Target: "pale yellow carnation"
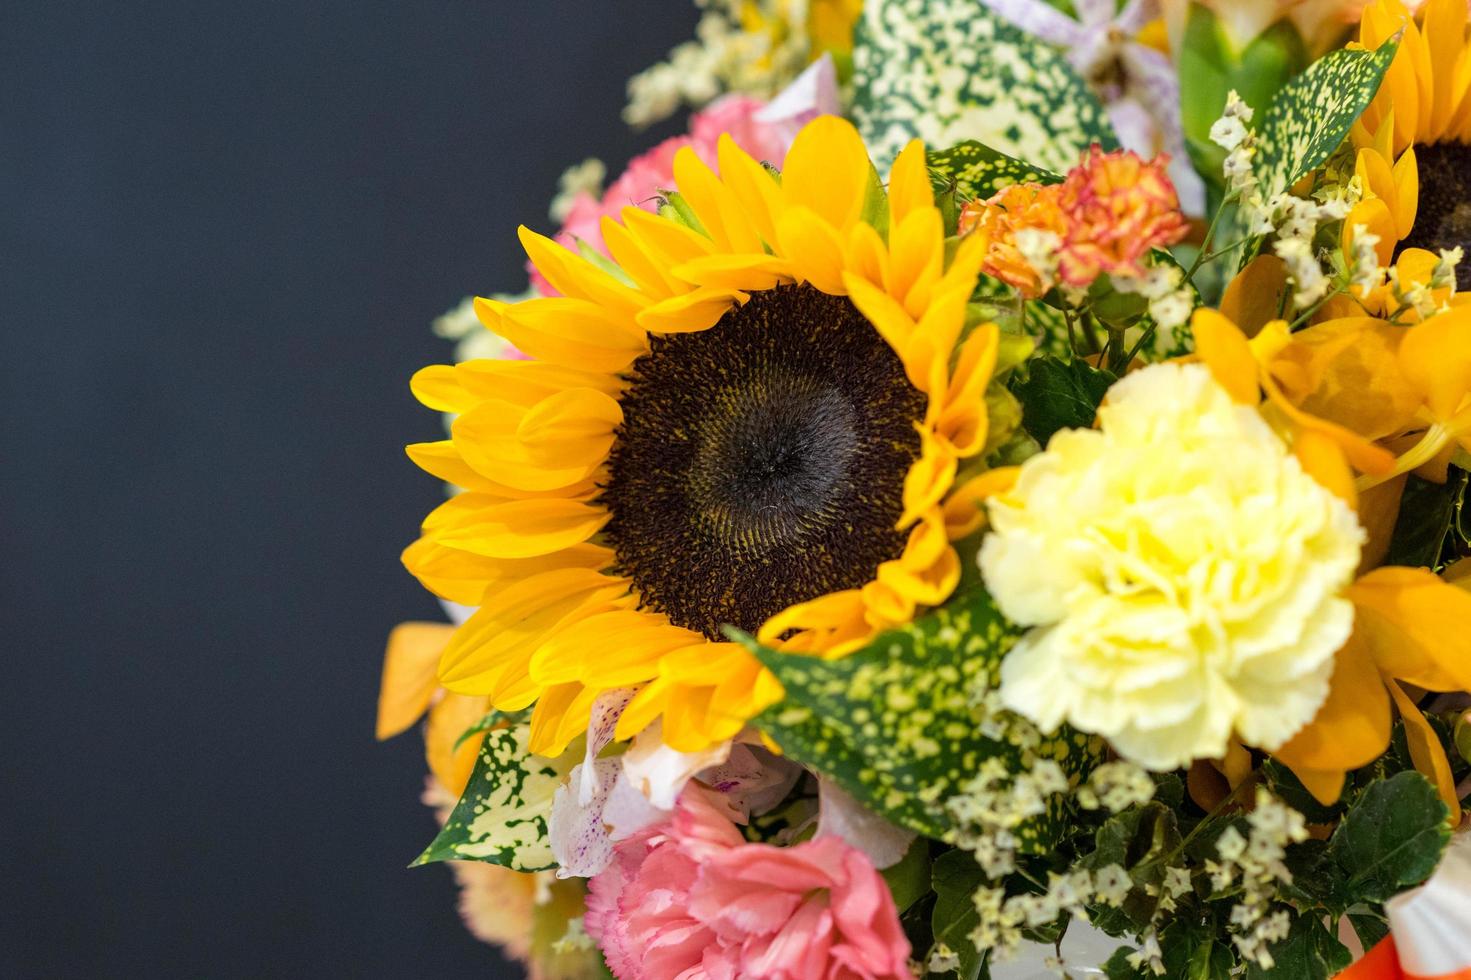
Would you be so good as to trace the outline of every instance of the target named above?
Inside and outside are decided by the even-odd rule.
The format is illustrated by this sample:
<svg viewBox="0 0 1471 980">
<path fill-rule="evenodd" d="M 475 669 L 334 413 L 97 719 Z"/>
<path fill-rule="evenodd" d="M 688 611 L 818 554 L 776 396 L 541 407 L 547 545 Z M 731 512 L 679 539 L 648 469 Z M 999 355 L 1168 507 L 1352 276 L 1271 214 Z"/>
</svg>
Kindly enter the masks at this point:
<svg viewBox="0 0 1471 980">
<path fill-rule="evenodd" d="M 1160 364 L 1135 372 L 1111 388 L 1096 430 L 1064 430 L 1052 438 L 1045 452 L 1025 462 L 1013 491 L 990 502 L 992 528 L 979 556 L 986 583 L 1006 617 L 1031 629 L 1002 663 L 1002 703 L 1050 731 L 1063 722 L 1107 737 L 1120 755 L 1153 769 L 1167 769 L 1223 755 L 1233 730 L 1245 743 L 1272 750 L 1312 719 L 1326 697 L 1335 653 L 1352 630 L 1353 608 L 1341 594 L 1358 565 L 1363 533 L 1349 507 L 1310 478 L 1254 408 L 1235 403 L 1201 365 Z"/>
</svg>

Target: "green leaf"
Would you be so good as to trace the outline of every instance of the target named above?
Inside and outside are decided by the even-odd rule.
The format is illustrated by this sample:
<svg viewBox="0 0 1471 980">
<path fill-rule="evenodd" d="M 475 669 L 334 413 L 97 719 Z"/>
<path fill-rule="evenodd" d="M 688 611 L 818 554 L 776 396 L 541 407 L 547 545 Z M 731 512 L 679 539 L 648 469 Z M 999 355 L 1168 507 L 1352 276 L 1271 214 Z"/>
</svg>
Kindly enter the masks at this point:
<svg viewBox="0 0 1471 980">
<path fill-rule="evenodd" d="M 953 188 L 961 201 L 987 200 L 1006 187 L 1020 183 L 1054 184 L 1064 179 L 1059 175 L 1014 158 L 974 140 L 967 140 L 945 149 L 927 151 L 926 158 L 932 182 L 938 192 Z"/>
<path fill-rule="evenodd" d="M 918 136 L 931 146 L 946 147 L 964 140 L 976 140 L 1009 155 L 1058 172 L 1072 168 L 1093 141 L 1111 150 L 1117 143 L 1103 107 L 1060 50 L 1012 25 L 973 0 L 869 0 L 855 33 L 853 118 L 880 167 L 884 169 L 909 139 Z"/>
<path fill-rule="evenodd" d="M 1360 943 L 1365 950 L 1369 950 L 1380 942 L 1389 932 L 1389 926 L 1387 920 L 1381 915 L 1369 913 L 1349 913 L 1348 918 Z"/>
<path fill-rule="evenodd" d="M 1121 906 L 1096 905 L 1090 908 L 1094 924 L 1106 933 L 1116 936 L 1132 935 L 1152 923 L 1158 904 L 1159 886 L 1164 882 L 1168 858 L 1177 854 L 1182 841 L 1175 812 L 1158 801 L 1150 801 L 1110 817 L 1095 833 L 1093 850 L 1078 861 L 1077 865 L 1095 873 L 1111 865 L 1117 865 L 1127 871 L 1134 884 Z"/>
<path fill-rule="evenodd" d="M 735 633 L 774 674 L 785 688 L 785 700 L 767 709 L 754 722 L 792 757 L 833 778 L 858 800 L 894 822 L 932 838 L 945 840 L 953 826 L 945 804 L 976 774 L 983 760 L 999 756 L 1013 772 L 1021 769 L 1020 748 L 982 733 L 983 718 L 972 705 L 972 695 L 997 683 L 1001 658 L 1020 635 L 978 586 L 913 623 L 879 636 L 868 646 L 842 658 L 828 659 L 769 650 Z M 1090 771 L 1102 749 L 1099 741 L 1065 729 L 1043 740 L 1035 755 L 1059 759 L 1065 771 Z M 1015 829 L 1022 851 L 1043 852 L 1058 827 L 1055 813 L 1035 818 Z"/>
<path fill-rule="evenodd" d="M 1351 127 L 1372 100 L 1398 45 L 1390 41 L 1374 51 L 1339 49 L 1324 56 L 1279 90 L 1258 123 L 1258 154 L 1255 161 L 1255 171 L 1264 199 L 1283 191 L 1328 159 L 1344 140 Z"/>
<path fill-rule="evenodd" d="M 1445 483 L 1437 484 L 1411 474 L 1406 481 L 1389 549 L 1384 564 L 1439 569 L 1448 536 L 1453 534 L 1464 503 L 1467 487 L 1467 472 L 1452 467 Z M 1452 539 L 1452 551 L 1456 550 Z"/>
<path fill-rule="evenodd" d="M 1293 772 L 1274 758 L 1268 757 L 1260 769 L 1269 789 L 1288 806 L 1302 814 L 1309 823 L 1324 824 L 1334 822 L 1342 813 L 1344 805 L 1342 800 L 1330 806 L 1323 805 L 1307 790 Z"/>
<path fill-rule="evenodd" d="M 1254 963 L 1248 965 L 1245 976 L 1249 980 L 1260 978 L 1273 978 L 1277 980 L 1329 980 L 1350 964 L 1352 957 L 1349 951 L 1328 929 L 1319 914 L 1307 913 L 1294 918 L 1288 937 L 1268 948 L 1275 962 L 1269 970 Z"/>
<path fill-rule="evenodd" d="M 1285 19 L 1258 35 L 1242 50 L 1235 49 L 1215 12 L 1207 6 L 1191 3 L 1177 57 L 1179 71 L 1182 126 L 1192 161 L 1207 181 L 1220 185 L 1223 181 L 1221 170 L 1226 151 L 1209 140 L 1209 131 L 1222 112 L 1229 92 L 1233 90 L 1250 106 L 1263 109 L 1283 83 L 1307 65 L 1307 55 L 1296 29 Z"/>
<path fill-rule="evenodd" d="M 1023 406 L 1023 427 L 1044 448 L 1054 433 L 1065 428 L 1088 428 L 1093 424 L 1097 409 L 1109 387 L 1117 380 L 1113 374 L 1091 366 L 1081 359 L 1067 361 L 1048 355 L 1032 360 L 1028 366 L 1028 377 L 1013 383 L 1012 390 Z"/>
<path fill-rule="evenodd" d="M 478 860 L 521 871 L 545 870 L 555 866 L 548 839 L 547 826 L 555 790 L 571 766 L 575 752 L 566 754 L 567 765 L 528 753 L 529 723 L 524 721 L 509 727 L 488 731 L 465 790 L 438 836 L 413 863 L 413 867 L 445 860 Z"/>
<path fill-rule="evenodd" d="M 1370 785 L 1348 810 L 1331 838 L 1328 853 L 1344 877 L 1344 890 L 1350 901 L 1382 902 L 1427 878 L 1437 865 L 1449 839 L 1448 810 L 1429 781 L 1416 771 L 1405 771 Z"/>
<path fill-rule="evenodd" d="M 1230 947 L 1222 941 L 1224 937 L 1218 937 L 1210 924 L 1200 922 L 1192 916 L 1179 915 L 1166 927 L 1159 937 L 1162 958 L 1167 976 L 1190 980 L 1228 980 L 1235 963 Z"/>
<path fill-rule="evenodd" d="M 899 862 L 885 869 L 881 873 L 889 888 L 897 909 L 901 913 L 930 891 L 930 873 L 929 840 L 918 836 L 912 843 Z"/>
<path fill-rule="evenodd" d="M 974 980 L 979 975 L 983 959 L 970 940 L 970 935 L 980 922 L 974 899 L 975 892 L 985 881 L 982 871 L 970 853 L 957 849 L 941 854 L 932 864 L 932 885 L 937 897 L 931 919 L 935 941 L 944 944 L 956 953 L 960 960 L 958 975 L 963 980 Z"/>
</svg>

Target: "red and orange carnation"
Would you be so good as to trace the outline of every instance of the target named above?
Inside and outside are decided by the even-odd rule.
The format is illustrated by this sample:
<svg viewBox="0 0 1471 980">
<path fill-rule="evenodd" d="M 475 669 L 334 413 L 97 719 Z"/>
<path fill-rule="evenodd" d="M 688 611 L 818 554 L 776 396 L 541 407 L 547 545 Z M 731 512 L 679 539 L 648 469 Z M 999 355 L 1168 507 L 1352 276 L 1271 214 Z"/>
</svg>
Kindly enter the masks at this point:
<svg viewBox="0 0 1471 980">
<path fill-rule="evenodd" d="M 1190 228 L 1180 209 L 1177 192 L 1167 172 L 1169 157 L 1163 154 L 1147 162 L 1132 151 L 1103 152 L 1095 143 L 1084 161 L 1070 171 L 1060 187 L 1059 204 L 1067 220 L 1067 232 L 1059 258 L 1059 276 L 1067 285 L 1086 286 L 1103 273 L 1134 276 L 1143 275 L 1141 261 L 1152 249 L 1166 247 L 1182 240 Z"/>
</svg>

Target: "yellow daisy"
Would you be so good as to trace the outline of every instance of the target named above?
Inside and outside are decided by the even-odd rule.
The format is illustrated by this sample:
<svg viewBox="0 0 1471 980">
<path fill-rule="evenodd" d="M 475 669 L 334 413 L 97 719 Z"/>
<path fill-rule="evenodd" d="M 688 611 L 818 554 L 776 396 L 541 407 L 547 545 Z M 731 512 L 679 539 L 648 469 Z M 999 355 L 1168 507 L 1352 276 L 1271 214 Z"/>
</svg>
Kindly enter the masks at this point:
<svg viewBox="0 0 1471 980">
<path fill-rule="evenodd" d="M 1377 0 L 1362 12 L 1357 44 L 1370 50 L 1404 32 L 1377 95 L 1354 128 L 1354 142 L 1359 151 L 1356 167 L 1368 198 L 1350 215 L 1349 222 L 1364 224 L 1381 237 L 1381 250 L 1397 240 L 1434 251 L 1471 242 L 1471 183 L 1466 179 L 1471 159 L 1471 40 L 1468 36 L 1468 12 L 1465 0 L 1428 0 L 1414 17 L 1401 0 Z M 1462 290 L 1471 285 L 1470 266 L 1458 273 Z"/>
<path fill-rule="evenodd" d="M 986 243 L 971 237 L 948 249 L 918 141 L 896 158 L 885 194 L 856 130 L 844 120 L 823 116 L 799 133 L 779 178 L 723 137 L 715 173 L 686 148 L 673 162 L 677 193 L 663 216 L 630 207 L 602 229 L 615 265 L 596 264 L 523 227 L 520 241 L 559 296 L 512 304 L 478 299 L 481 321 L 533 359 L 427 367 L 414 378 L 413 391 L 430 408 L 457 413 L 450 440 L 411 446 L 408 453 L 422 468 L 465 489 L 430 514 L 404 562 L 428 589 L 479 609 L 454 635 L 438 664 L 442 685 L 509 711 L 533 705 L 531 749 L 557 755 L 587 724 L 592 704 L 603 691 L 638 688 L 617 726 L 622 739 L 661 719 L 664 742 L 686 752 L 732 736 L 781 694 L 780 684 L 742 647 L 724 639 L 729 624 L 783 648 L 837 657 L 947 598 L 959 579 L 959 561 L 951 542 L 976 526 L 976 498 L 998 481 L 994 473 L 951 490 L 988 441 L 984 394 L 996 360 L 997 329 L 965 322 Z"/>
</svg>

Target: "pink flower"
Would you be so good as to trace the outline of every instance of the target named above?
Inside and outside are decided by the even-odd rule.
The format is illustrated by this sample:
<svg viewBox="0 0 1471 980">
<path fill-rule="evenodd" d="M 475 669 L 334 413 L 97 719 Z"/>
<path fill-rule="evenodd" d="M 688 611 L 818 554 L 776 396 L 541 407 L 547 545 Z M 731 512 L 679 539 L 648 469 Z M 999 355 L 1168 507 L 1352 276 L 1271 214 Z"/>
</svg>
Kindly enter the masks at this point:
<svg viewBox="0 0 1471 980">
<path fill-rule="evenodd" d="M 590 881 L 584 928 L 601 946 L 609 967 L 620 980 L 733 980 L 758 977 L 785 980 L 897 980 L 910 977 L 906 964 L 910 949 L 886 884 L 865 855 L 837 837 L 820 837 L 789 847 L 747 843 L 715 798 L 693 785 L 683 792 L 671 821 L 617 843 L 613 864 Z"/>
</svg>

